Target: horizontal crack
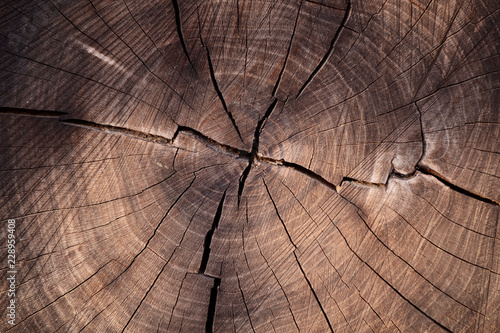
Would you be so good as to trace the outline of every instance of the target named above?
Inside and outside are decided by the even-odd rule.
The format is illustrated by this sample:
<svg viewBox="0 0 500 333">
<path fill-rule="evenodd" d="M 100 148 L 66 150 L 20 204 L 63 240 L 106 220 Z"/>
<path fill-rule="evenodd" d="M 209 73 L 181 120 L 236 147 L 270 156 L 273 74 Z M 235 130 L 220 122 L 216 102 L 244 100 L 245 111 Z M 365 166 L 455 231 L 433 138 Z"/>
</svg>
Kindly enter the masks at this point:
<svg viewBox="0 0 500 333">
<path fill-rule="evenodd" d="M 337 186 L 313 171 L 295 163 L 284 161 L 262 156 L 258 154 L 259 140 L 260 133 L 265 123 L 277 104 L 278 100 L 274 99 L 263 118 L 258 123 L 255 133 L 253 145 L 251 151 L 247 151 L 235 148 L 221 143 L 192 128 L 184 126 L 178 126 L 176 131 L 171 139 L 158 135 L 117 126 L 109 125 L 78 119 L 61 119 L 60 117 L 68 114 L 66 113 L 51 111 L 44 111 L 47 117 L 59 119 L 60 122 L 64 124 L 88 129 L 110 134 L 121 135 L 165 146 L 179 148 L 173 144 L 180 133 L 191 136 L 209 148 L 217 152 L 228 155 L 234 158 L 246 160 L 249 162 L 240 178 L 240 183 L 238 191 L 238 197 L 240 198 L 244 187 L 245 181 L 255 160 L 272 165 L 284 167 L 292 169 L 313 179 L 330 189 L 337 192 Z M 0 108 L 0 113 L 20 115 L 41 116 L 42 111 L 4 108 Z"/>
<path fill-rule="evenodd" d="M 387 186 L 387 184 L 383 183 L 378 183 L 370 182 L 359 180 L 353 178 L 347 177 L 343 177 L 343 178 L 339 186 L 341 187 L 344 182 L 347 182 L 352 183 L 358 185 L 375 188 L 384 188 L 384 190 Z"/>
<path fill-rule="evenodd" d="M 338 192 L 338 189 L 336 185 L 330 182 L 324 178 L 320 175 L 311 170 L 304 167 L 299 164 L 288 162 L 282 159 L 279 160 L 263 156 L 257 155 L 256 159 L 261 162 L 268 163 L 268 164 L 280 166 L 292 169 L 309 177 L 325 186 L 334 192 Z"/>
<path fill-rule="evenodd" d="M 174 142 L 180 133 L 189 135 L 214 151 L 228 155 L 234 158 L 247 160 L 249 163 L 240 178 L 240 185 L 238 191 L 239 200 L 243 191 L 244 184 L 254 160 L 273 165 L 290 168 L 309 177 L 317 181 L 331 190 L 337 192 L 344 182 L 348 182 L 357 185 L 386 189 L 390 178 L 409 179 L 415 176 L 419 172 L 433 177 L 449 188 L 455 191 L 483 202 L 491 204 L 500 207 L 500 203 L 494 200 L 460 187 L 452 183 L 436 171 L 424 166 L 418 164 L 413 172 L 408 174 L 403 174 L 393 170 L 389 175 L 385 184 L 364 181 L 348 177 L 344 177 L 338 186 L 330 182 L 320 175 L 309 169 L 295 163 L 285 161 L 262 156 L 258 154 L 259 140 L 260 133 L 265 122 L 275 107 L 278 100 L 275 99 L 264 116 L 259 122 L 256 130 L 253 144 L 251 152 L 235 148 L 231 146 L 220 143 L 210 138 L 204 134 L 192 128 L 184 126 L 178 126 L 176 131 L 171 139 L 162 136 L 118 126 L 108 125 L 93 122 L 79 119 L 61 119 L 62 116 L 68 115 L 68 113 L 56 111 L 4 107 L 0 107 L 0 114 L 54 118 L 65 124 L 85 128 L 106 133 L 122 135 L 141 140 L 166 146 L 175 147 Z"/>
<path fill-rule="evenodd" d="M 20 108 L 0 107 L 0 114 L 4 114 L 21 115 L 39 117 L 58 118 L 62 116 L 66 115 L 69 113 L 54 111 L 46 110 L 26 109 Z"/>
<path fill-rule="evenodd" d="M 421 165 L 417 165 L 415 169 L 412 173 L 407 174 L 403 174 L 395 171 L 392 171 L 387 179 L 386 183 L 379 183 L 371 182 L 355 179 L 348 177 L 344 177 L 340 183 L 339 188 L 343 185 L 344 182 L 348 182 L 356 185 L 369 187 L 374 188 L 378 188 L 387 189 L 387 186 L 391 178 L 404 179 L 408 179 L 412 178 L 419 173 L 434 177 L 437 180 L 452 190 L 460 193 L 477 200 L 497 206 L 500 206 L 500 203 L 494 200 L 480 195 L 458 186 L 452 183 L 443 176 L 436 171 L 429 168 Z"/>
<path fill-rule="evenodd" d="M 231 156 L 235 158 L 249 159 L 250 153 L 246 151 L 235 148 L 231 146 L 220 143 L 210 138 L 204 134 L 192 128 L 183 126 L 179 126 L 172 140 L 173 143 L 179 133 L 187 134 L 193 137 L 199 141 L 203 143 L 209 148 L 220 153 L 226 154 Z"/>
<path fill-rule="evenodd" d="M 455 191 L 483 202 L 498 206 L 500 205 L 500 203 L 494 200 L 480 195 L 460 187 L 454 184 L 449 181 L 436 171 L 424 166 L 419 165 L 415 168 L 422 173 L 433 177 L 439 181 L 446 186 Z"/>
<path fill-rule="evenodd" d="M 115 134 L 119 134 L 130 137 L 145 141 L 171 146 L 175 137 L 173 139 L 169 139 L 162 136 L 139 131 L 118 126 L 106 125 L 84 120 L 76 119 L 59 119 L 61 123 L 94 130 L 107 133 Z"/>
</svg>

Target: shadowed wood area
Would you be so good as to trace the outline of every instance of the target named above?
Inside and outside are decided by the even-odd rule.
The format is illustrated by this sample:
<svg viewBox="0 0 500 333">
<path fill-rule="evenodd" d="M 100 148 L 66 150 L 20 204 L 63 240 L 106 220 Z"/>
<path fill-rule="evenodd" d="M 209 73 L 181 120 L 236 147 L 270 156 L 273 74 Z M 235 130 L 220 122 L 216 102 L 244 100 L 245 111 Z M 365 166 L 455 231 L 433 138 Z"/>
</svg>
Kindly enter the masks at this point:
<svg viewBox="0 0 500 333">
<path fill-rule="evenodd" d="M 88 0 L 1 1 L 0 5 L 0 259 L 0 332 L 500 332 L 500 3 L 496 0 L 317 0 L 313 1 L 175 0 L 131 1 Z M 10 235 L 15 235 L 15 274 L 8 261 Z M 10 296 L 9 277 L 15 275 L 15 297 Z M 7 306 L 15 299 L 15 321 Z M 15 220 L 15 232 L 8 229 L 9 220 Z"/>
</svg>

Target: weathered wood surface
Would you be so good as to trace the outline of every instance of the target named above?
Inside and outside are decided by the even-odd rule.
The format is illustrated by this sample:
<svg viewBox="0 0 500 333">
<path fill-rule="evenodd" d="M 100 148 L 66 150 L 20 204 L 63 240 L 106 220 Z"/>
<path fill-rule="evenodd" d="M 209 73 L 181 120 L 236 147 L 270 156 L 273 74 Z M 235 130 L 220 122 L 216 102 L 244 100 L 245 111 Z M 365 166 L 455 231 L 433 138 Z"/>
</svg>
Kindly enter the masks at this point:
<svg viewBox="0 0 500 333">
<path fill-rule="evenodd" d="M 417 0 L 391 1 L 326 0 L 306 1 L 96 1 L 2 1 L 0 5 L 0 178 L 2 191 L 0 214 L 2 332 L 201 332 L 296 332 L 500 332 L 500 245 L 499 241 L 500 163 L 500 4 L 497 0 L 443 1 Z M 17 219 L 17 325 L 6 323 L 7 219 Z"/>
</svg>

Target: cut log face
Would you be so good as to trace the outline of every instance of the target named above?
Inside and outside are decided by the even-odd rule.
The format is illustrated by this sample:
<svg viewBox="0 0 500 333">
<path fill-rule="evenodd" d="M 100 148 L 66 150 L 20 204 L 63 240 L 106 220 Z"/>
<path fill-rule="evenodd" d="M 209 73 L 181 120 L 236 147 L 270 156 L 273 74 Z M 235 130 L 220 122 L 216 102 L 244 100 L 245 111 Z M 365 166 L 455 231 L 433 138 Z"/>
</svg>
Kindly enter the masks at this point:
<svg viewBox="0 0 500 333">
<path fill-rule="evenodd" d="M 496 1 L 363 1 L 347 0 L 287 1 L 59 1 L 5 1 L 0 7 L 0 114 L 2 203 L 0 213 L 1 330 L 8 332 L 297 332 L 500 332 L 500 249 L 499 245 L 500 161 L 500 3 Z M 14 238 L 16 262 L 10 267 L 8 241 Z M 7 282 L 15 276 L 15 297 Z M 15 312 L 6 307 L 15 300 Z M 7 227 L 15 219 L 15 232 Z"/>
</svg>

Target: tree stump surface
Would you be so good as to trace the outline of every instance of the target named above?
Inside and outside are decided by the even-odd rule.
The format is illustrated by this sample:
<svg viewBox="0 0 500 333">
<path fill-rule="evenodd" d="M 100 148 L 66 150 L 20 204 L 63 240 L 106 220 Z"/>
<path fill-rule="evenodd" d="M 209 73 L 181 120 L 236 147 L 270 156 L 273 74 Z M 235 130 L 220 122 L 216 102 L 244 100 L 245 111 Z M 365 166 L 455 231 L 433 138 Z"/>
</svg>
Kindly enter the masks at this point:
<svg viewBox="0 0 500 333">
<path fill-rule="evenodd" d="M 500 164 L 500 2 L 495 0 L 447 1 L 416 0 L 402 1 L 317 0 L 313 1 L 130 1 L 89 0 L 4 1 L 0 5 L 0 174 L 1 186 L 0 275 L 1 331 L 18 332 L 500 332 L 500 244 L 499 240 Z M 7 220 L 16 220 L 16 325 L 8 324 Z"/>
</svg>

